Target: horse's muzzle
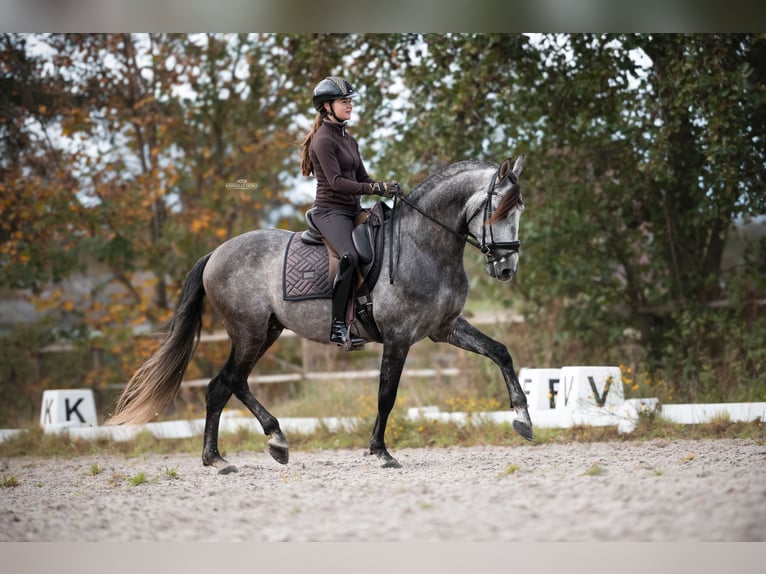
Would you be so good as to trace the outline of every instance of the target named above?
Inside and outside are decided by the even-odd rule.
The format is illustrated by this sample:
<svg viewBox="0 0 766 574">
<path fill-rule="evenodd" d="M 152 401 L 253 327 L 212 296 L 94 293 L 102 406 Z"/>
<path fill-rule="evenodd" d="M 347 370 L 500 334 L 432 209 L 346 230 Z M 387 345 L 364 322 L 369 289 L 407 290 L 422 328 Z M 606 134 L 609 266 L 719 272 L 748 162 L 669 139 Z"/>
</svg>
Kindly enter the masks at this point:
<svg viewBox="0 0 766 574">
<path fill-rule="evenodd" d="M 512 256 L 510 257 L 504 257 L 497 259 L 488 262 L 486 266 L 488 274 L 499 281 L 504 282 L 512 280 L 518 272 L 518 264 L 517 257 Z"/>
</svg>

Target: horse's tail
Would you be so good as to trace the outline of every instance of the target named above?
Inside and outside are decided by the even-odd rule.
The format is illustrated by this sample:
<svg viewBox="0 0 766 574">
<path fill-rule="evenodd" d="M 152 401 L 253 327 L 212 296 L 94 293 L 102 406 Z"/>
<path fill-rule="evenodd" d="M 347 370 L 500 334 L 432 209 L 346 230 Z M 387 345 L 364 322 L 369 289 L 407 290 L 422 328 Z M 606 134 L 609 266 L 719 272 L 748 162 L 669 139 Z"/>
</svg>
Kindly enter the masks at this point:
<svg viewBox="0 0 766 574">
<path fill-rule="evenodd" d="M 158 350 L 141 365 L 127 384 L 118 400 L 114 414 L 107 424 L 113 425 L 127 423 L 139 424 L 147 422 L 167 408 L 175 399 L 179 391 L 183 376 L 194 352 L 201 331 L 205 292 L 202 282 L 203 271 L 211 255 L 209 254 L 197 261 L 186 279 L 173 316 L 169 324 L 168 334 Z"/>
</svg>

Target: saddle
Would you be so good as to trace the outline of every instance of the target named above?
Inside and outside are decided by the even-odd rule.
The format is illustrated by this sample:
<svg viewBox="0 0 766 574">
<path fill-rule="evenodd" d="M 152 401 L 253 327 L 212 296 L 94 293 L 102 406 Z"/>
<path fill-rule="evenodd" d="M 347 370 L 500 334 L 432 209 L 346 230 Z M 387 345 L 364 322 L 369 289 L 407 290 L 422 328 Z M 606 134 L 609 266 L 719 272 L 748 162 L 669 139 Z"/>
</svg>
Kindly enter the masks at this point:
<svg viewBox="0 0 766 574">
<path fill-rule="evenodd" d="M 339 262 L 339 256 L 324 239 L 314 224 L 312 214 L 313 208 L 305 213 L 307 230 L 293 233 L 286 248 L 283 270 L 283 300 L 296 301 L 309 299 L 332 298 L 332 285 Z M 385 224 L 389 222 L 391 207 L 379 201 L 373 208 L 362 210 L 355 219 L 352 240 L 358 256 L 357 281 L 354 293 L 352 313 L 362 324 L 372 340 L 383 342 L 373 318 L 371 293 L 378 279 L 383 262 Z"/>
</svg>

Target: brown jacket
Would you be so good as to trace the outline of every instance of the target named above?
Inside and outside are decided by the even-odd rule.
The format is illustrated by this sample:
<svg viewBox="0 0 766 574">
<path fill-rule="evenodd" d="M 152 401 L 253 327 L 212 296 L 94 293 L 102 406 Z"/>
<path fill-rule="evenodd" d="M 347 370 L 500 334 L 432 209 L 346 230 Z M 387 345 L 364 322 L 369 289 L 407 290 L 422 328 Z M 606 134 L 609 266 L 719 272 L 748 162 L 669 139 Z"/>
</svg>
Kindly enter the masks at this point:
<svg viewBox="0 0 766 574">
<path fill-rule="evenodd" d="M 313 137 L 310 147 L 310 155 L 316 178 L 316 194 L 314 206 L 325 208 L 338 208 L 353 214 L 360 209 L 360 195 L 371 194 L 370 183 L 375 182 L 367 173 L 361 158 L 356 140 L 347 131 L 343 124 L 325 121 Z"/>
</svg>

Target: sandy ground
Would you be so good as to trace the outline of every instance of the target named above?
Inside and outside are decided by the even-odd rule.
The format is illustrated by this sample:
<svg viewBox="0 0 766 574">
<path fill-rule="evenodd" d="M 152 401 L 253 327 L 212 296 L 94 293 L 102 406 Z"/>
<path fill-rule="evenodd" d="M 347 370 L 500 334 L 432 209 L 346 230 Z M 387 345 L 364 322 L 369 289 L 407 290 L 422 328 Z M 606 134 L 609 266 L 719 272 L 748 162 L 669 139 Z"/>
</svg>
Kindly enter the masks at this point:
<svg viewBox="0 0 766 574">
<path fill-rule="evenodd" d="M 357 451 L 292 452 L 288 466 L 277 465 L 265 452 L 228 453 L 227 460 L 239 466 L 239 473 L 219 475 L 192 454 L 150 455 L 131 459 L 104 455 L 64 459 L 17 458 L 0 460 L 0 476 L 17 478 L 18 486 L 0 488 L 0 541 L 254 541 L 617 541 L 766 541 L 766 446 L 743 440 L 706 440 L 463 448 L 393 450 L 404 469 L 382 469 L 378 460 Z M 149 481 L 135 486 L 129 480 L 143 472 Z M 90 472 L 95 464 L 102 470 L 97 475 Z M 601 473 L 586 473 L 597 465 Z"/>
</svg>

